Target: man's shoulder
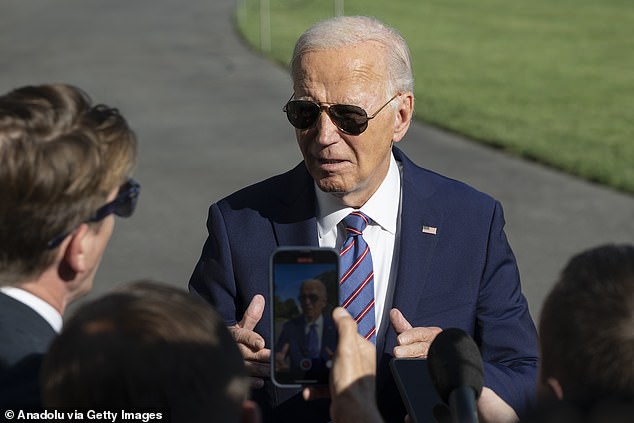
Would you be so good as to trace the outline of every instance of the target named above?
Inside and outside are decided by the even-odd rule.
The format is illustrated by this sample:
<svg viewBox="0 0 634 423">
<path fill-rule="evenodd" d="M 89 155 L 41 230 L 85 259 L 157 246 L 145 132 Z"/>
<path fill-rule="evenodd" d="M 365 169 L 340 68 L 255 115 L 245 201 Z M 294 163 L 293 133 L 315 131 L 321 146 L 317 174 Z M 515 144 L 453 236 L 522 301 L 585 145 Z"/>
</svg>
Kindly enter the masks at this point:
<svg viewBox="0 0 634 423">
<path fill-rule="evenodd" d="M 20 302 L 0 292 L 0 337 L 3 341 L 0 345 L 0 362 L 3 367 L 8 364 L 12 365 L 19 360 L 29 354 L 34 353 L 43 353 L 47 348 L 49 344 L 55 336 L 55 332 L 45 319 L 32 309 Z"/>
<path fill-rule="evenodd" d="M 11 331 L 18 333 L 24 333 L 26 327 L 42 333 L 55 335 L 55 331 L 46 320 L 46 319 L 33 309 L 27 305 L 1 292 L 0 293 L 0 331 L 4 332 Z"/>
<path fill-rule="evenodd" d="M 211 207 L 222 214 L 225 219 L 233 219 L 234 223 L 242 224 L 246 222 L 258 222 L 262 219 L 267 219 L 272 221 L 290 223 L 304 220 L 314 217 L 315 209 L 314 183 L 303 162 L 289 171 L 269 178 L 243 188 L 214 203 Z"/>
<path fill-rule="evenodd" d="M 442 199 L 444 201 L 456 202 L 479 203 L 490 205 L 497 201 L 492 196 L 464 182 L 425 168 L 417 165 L 405 155 L 402 151 L 395 149 L 395 156 L 403 167 L 403 172 L 404 184 L 411 184 L 411 188 L 425 197 L 434 198 L 434 200 Z"/>
<path fill-rule="evenodd" d="M 0 291 L 0 322 L 11 321 L 14 323 L 19 323 L 23 318 L 36 317 L 40 315 L 30 307 L 14 298 Z"/>
<path fill-rule="evenodd" d="M 302 161 L 292 169 L 283 173 L 262 180 L 242 188 L 232 193 L 218 201 L 218 203 L 227 203 L 236 205 L 246 203 L 250 203 L 248 204 L 267 202 L 274 198 L 279 198 L 288 197 L 290 189 L 302 188 L 310 184 L 311 179 Z"/>
</svg>

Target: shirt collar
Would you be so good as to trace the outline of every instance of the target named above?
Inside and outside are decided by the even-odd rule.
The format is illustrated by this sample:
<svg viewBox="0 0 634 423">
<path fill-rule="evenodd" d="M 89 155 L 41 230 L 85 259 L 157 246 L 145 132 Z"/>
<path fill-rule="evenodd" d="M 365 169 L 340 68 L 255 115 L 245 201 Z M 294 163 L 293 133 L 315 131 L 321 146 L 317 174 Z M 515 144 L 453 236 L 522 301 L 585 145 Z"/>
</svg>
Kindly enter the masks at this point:
<svg viewBox="0 0 634 423">
<path fill-rule="evenodd" d="M 323 325 L 323 313 L 318 316 L 318 318 L 313 322 L 306 322 L 305 325 L 308 330 L 312 325 L 313 323 L 317 325 L 317 328 L 321 328 Z"/>
<path fill-rule="evenodd" d="M 391 155 L 390 164 L 387 175 L 377 190 L 372 196 L 360 209 L 385 230 L 393 234 L 396 234 L 397 219 L 399 204 L 401 182 L 401 178 L 397 163 L 392 153 Z M 350 207 L 344 207 L 336 196 L 323 192 L 315 185 L 315 190 L 317 202 L 317 224 L 320 237 L 333 230 L 334 227 L 354 209 Z"/>
<path fill-rule="evenodd" d="M 9 296 L 31 308 L 49 323 L 54 330 L 58 333 L 60 332 L 63 324 L 63 319 L 59 312 L 47 302 L 33 294 L 23 289 L 12 286 L 0 287 L 0 291 L 6 295 Z"/>
</svg>

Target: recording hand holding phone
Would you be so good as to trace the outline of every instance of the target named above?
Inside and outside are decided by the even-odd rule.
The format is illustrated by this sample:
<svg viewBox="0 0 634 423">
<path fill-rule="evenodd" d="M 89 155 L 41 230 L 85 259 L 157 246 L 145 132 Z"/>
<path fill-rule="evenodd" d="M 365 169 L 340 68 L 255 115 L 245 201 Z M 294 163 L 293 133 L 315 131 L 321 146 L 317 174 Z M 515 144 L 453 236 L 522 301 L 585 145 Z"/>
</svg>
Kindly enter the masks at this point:
<svg viewBox="0 0 634 423">
<path fill-rule="evenodd" d="M 483 368 L 482 359 L 478 347 L 470 336 L 462 330 L 457 328 L 449 328 L 438 334 L 429 349 L 428 360 L 429 369 L 432 380 L 440 396 L 449 406 L 453 422 L 468 423 L 477 422 L 477 400 L 481 393 L 483 385 Z"/>
</svg>

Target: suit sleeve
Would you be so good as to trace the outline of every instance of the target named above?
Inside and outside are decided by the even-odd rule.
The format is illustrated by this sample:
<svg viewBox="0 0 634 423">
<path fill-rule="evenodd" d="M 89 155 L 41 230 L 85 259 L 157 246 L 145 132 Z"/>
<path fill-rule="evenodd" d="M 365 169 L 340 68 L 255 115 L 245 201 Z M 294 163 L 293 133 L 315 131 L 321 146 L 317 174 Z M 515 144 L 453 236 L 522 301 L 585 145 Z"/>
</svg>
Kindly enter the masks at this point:
<svg viewBox="0 0 634 423">
<path fill-rule="evenodd" d="M 485 378 L 484 384 L 494 391 L 520 414 L 534 401 L 536 386 L 538 356 L 537 335 L 534 323 L 530 315 L 527 302 L 521 291 L 519 274 L 514 255 L 510 247 L 503 229 L 505 223 L 501 205 L 496 201 L 491 224 L 487 248 L 486 262 L 482 277 L 482 283 L 477 308 L 477 319 L 475 331 L 475 337 L 480 346 L 483 357 Z"/>
<path fill-rule="evenodd" d="M 226 325 L 234 325 L 237 321 L 236 305 L 238 300 L 234 273 L 232 265 L 231 250 L 224 219 L 221 211 L 217 204 L 212 204 L 209 209 L 207 224 L 208 235 L 199 260 L 189 281 L 189 290 L 207 301 L 214 306 L 223 318 Z"/>
</svg>

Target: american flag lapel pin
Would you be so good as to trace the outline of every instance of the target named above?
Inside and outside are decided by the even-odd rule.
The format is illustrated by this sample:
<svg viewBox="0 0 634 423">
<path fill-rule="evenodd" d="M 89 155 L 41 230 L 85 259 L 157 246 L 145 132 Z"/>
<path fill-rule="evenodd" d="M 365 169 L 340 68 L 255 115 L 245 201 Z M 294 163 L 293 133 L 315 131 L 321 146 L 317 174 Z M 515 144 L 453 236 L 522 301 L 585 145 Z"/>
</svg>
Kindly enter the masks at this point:
<svg viewBox="0 0 634 423">
<path fill-rule="evenodd" d="M 423 225 L 421 231 L 426 234 L 436 235 L 437 233 L 437 228 L 432 226 Z"/>
</svg>

